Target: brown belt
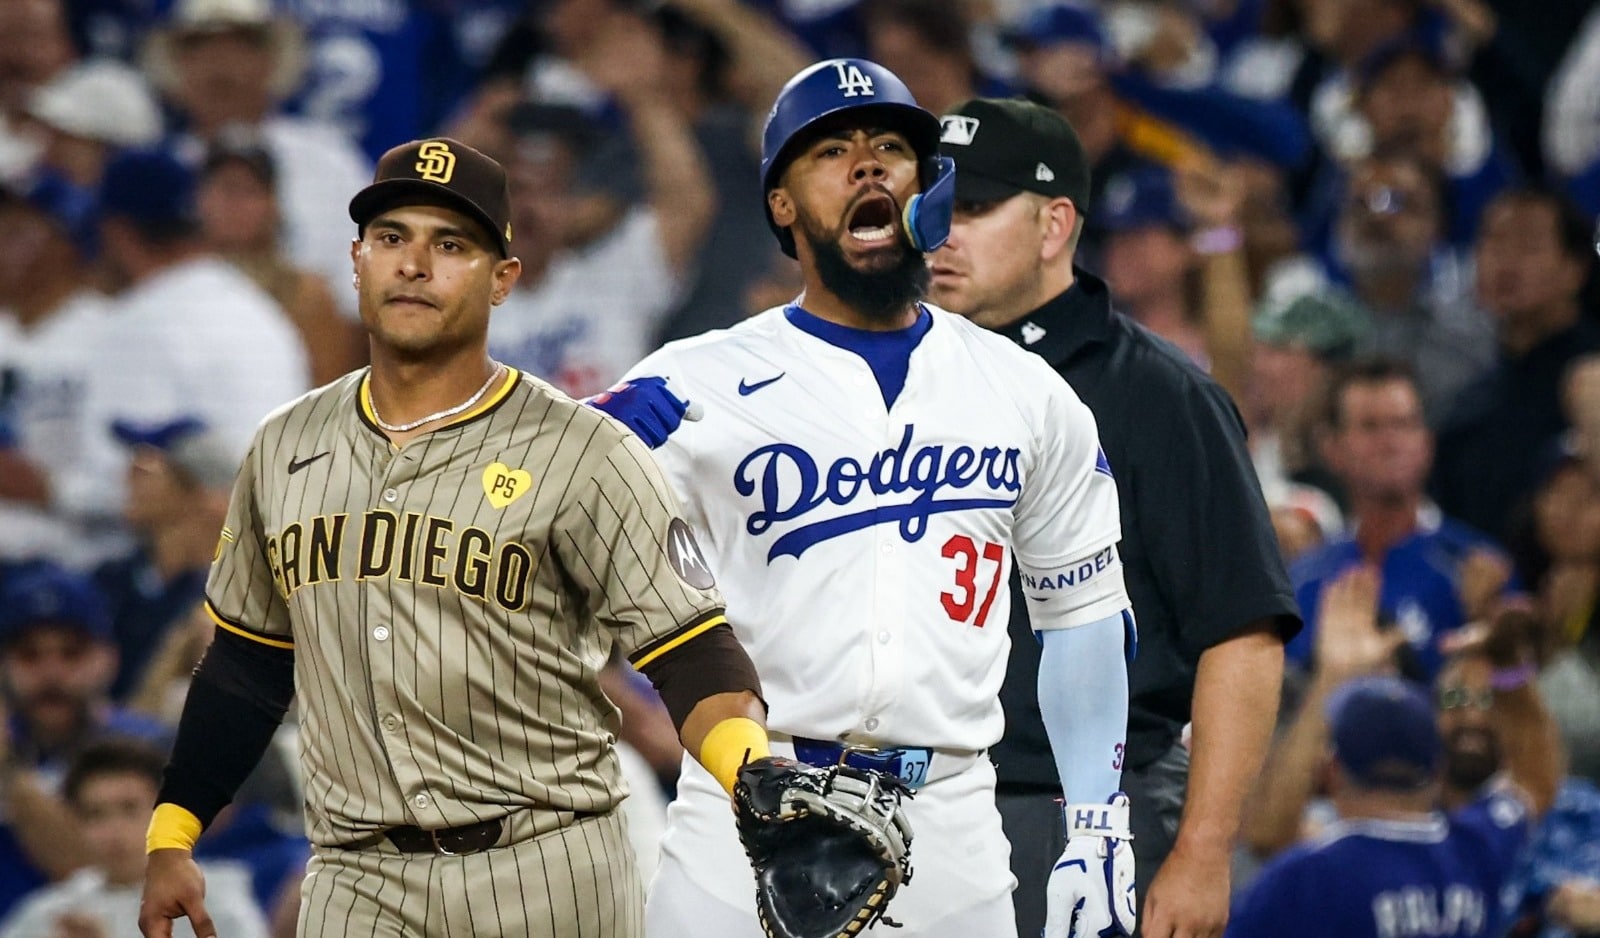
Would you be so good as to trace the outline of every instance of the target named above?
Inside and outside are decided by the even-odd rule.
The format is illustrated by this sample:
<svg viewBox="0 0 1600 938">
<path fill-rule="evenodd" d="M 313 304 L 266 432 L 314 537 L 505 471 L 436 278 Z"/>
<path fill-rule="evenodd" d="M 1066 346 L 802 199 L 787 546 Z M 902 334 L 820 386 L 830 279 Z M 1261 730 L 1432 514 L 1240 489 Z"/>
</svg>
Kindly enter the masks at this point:
<svg viewBox="0 0 1600 938">
<path fill-rule="evenodd" d="M 477 823 L 444 829 L 426 830 L 412 825 L 390 828 L 383 834 L 397 850 L 408 853 L 430 853 L 447 856 L 476 853 L 496 846 L 505 830 L 505 818 L 497 818 Z M 596 816 L 596 812 L 575 812 L 574 821 Z"/>
</svg>

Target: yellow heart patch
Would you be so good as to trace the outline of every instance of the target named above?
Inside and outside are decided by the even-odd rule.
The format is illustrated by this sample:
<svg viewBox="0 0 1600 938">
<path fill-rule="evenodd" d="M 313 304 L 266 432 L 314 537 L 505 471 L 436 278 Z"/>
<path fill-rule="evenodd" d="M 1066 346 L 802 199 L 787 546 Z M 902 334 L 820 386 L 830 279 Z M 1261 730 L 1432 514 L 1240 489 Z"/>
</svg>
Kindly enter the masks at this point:
<svg viewBox="0 0 1600 938">
<path fill-rule="evenodd" d="M 527 470 L 518 469 L 514 470 L 500 462 L 494 462 L 483 471 L 482 480 L 485 493 L 491 505 L 498 509 L 502 509 L 531 490 L 533 485 L 531 474 Z"/>
</svg>

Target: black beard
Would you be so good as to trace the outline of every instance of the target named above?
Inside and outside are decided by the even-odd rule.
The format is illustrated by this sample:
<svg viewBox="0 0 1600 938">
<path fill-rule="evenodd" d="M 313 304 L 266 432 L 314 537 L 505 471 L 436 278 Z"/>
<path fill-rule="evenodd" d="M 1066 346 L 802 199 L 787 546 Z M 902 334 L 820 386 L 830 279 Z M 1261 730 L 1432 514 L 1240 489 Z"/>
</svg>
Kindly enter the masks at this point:
<svg viewBox="0 0 1600 938">
<path fill-rule="evenodd" d="M 1446 783 L 1453 788 L 1464 791 L 1475 791 L 1490 779 L 1499 768 L 1500 760 L 1499 748 L 1495 739 L 1484 731 L 1472 729 L 1462 729 L 1454 732 L 1445 742 L 1444 770 Z M 1462 751 L 1450 744 L 1456 738 L 1465 734 L 1483 734 L 1488 736 L 1488 747 L 1486 752 Z"/>
<path fill-rule="evenodd" d="M 931 273 L 922 254 L 912 249 L 897 235 L 899 255 L 882 269 L 863 271 L 852 266 L 838 243 L 840 231 L 828 236 L 814 232 L 813 226 L 803 221 L 796 226 L 811 248 L 819 278 L 825 287 L 870 323 L 896 324 L 908 307 L 924 298 L 931 281 Z"/>
</svg>

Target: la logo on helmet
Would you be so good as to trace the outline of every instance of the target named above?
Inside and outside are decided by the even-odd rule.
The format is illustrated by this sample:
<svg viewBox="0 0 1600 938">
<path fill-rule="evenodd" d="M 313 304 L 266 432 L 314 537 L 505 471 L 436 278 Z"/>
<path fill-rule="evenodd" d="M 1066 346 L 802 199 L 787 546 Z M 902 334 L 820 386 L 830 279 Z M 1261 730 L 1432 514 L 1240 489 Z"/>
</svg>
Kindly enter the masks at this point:
<svg viewBox="0 0 1600 938">
<path fill-rule="evenodd" d="M 844 97 L 869 96 L 875 96 L 874 86 L 872 79 L 864 74 L 857 65 L 844 62 L 838 62 L 833 65 L 839 78 L 838 90 L 842 91 Z"/>
</svg>

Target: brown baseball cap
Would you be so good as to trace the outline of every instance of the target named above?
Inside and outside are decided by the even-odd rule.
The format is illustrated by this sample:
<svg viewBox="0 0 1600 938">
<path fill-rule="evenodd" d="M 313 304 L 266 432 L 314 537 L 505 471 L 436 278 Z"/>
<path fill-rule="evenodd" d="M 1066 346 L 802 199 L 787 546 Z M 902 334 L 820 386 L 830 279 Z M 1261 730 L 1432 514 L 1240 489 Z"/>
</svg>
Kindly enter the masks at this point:
<svg viewBox="0 0 1600 938">
<path fill-rule="evenodd" d="M 434 205 L 459 211 L 479 221 L 488 231 L 500 256 L 507 258 L 512 234 L 508 185 L 505 171 L 498 162 L 470 146 L 448 138 L 434 138 L 414 141 L 391 148 L 378 160 L 373 183 L 356 194 L 349 204 L 349 214 L 361 232 L 376 215 L 402 205 Z"/>
</svg>

